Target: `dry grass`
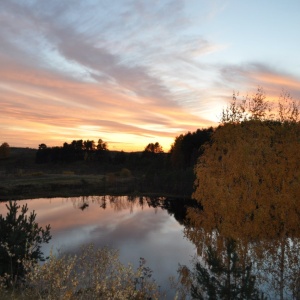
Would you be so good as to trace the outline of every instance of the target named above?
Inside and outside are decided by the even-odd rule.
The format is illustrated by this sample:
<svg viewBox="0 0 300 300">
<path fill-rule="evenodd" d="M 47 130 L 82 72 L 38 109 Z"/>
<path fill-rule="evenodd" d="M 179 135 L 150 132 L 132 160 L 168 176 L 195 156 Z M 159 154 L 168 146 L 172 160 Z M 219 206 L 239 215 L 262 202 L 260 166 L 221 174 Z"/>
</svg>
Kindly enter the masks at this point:
<svg viewBox="0 0 300 300">
<path fill-rule="evenodd" d="M 95 192 L 99 192 L 103 191 L 104 185 L 103 181 L 104 175 L 85 175 L 63 174 L 45 174 L 41 172 L 25 174 L 21 176 L 14 176 L 12 175 L 1 178 L 0 187 L 0 200 L 22 199 L 27 198 L 50 197 L 60 196 L 76 194 L 84 194 L 89 191 Z"/>
</svg>

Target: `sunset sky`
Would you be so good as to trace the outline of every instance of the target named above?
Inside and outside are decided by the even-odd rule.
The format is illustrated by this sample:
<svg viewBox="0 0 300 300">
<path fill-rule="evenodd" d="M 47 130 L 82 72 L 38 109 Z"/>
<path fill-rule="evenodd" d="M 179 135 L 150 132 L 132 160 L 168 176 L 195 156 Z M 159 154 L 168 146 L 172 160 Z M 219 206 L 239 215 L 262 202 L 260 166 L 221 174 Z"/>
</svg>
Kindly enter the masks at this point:
<svg viewBox="0 0 300 300">
<path fill-rule="evenodd" d="M 53 0 L 49 1 L 35 0 L 0 0 L 0 143 L 7 142 L 11 146 L 37 148 L 42 142 L 50 146 L 62 146 L 63 142 L 70 142 L 75 139 L 92 139 L 96 142 L 100 138 L 107 142 L 110 150 L 142 151 L 148 143 L 159 142 L 167 152 L 175 137 L 182 133 L 217 124 L 222 110 L 231 97 L 234 90 L 243 95 L 254 93 L 258 86 L 262 86 L 269 97 L 277 99 L 283 89 L 289 92 L 296 101 L 300 101 L 300 0 L 251 1 L 235 0 L 97 0 L 73 1 Z"/>
</svg>

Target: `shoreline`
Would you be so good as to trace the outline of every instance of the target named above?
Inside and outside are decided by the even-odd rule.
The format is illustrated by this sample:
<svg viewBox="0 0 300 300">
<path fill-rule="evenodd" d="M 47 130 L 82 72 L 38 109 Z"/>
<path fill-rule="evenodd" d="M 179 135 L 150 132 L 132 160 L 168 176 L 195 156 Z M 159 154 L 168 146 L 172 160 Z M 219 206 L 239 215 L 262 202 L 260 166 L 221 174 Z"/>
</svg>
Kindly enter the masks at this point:
<svg viewBox="0 0 300 300">
<path fill-rule="evenodd" d="M 140 181 L 137 177 L 114 178 L 110 178 L 109 175 L 86 175 L 64 174 L 42 174 L 38 173 L 36 174 L 21 176 L 6 176 L 1 178 L 0 189 L 0 202 L 12 200 L 21 200 L 39 198 L 70 197 L 75 197 L 93 195 L 114 195 L 151 196 L 155 197 L 160 196 L 179 198 L 190 198 L 189 195 L 178 194 L 149 190 L 141 187 Z"/>
</svg>

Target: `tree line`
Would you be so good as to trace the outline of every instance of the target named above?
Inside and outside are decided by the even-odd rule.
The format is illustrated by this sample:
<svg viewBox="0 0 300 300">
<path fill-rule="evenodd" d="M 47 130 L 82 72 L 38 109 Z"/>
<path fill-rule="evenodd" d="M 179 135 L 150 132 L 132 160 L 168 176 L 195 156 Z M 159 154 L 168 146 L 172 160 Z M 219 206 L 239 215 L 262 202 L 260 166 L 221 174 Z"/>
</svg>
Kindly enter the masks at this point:
<svg viewBox="0 0 300 300">
<path fill-rule="evenodd" d="M 103 160 L 107 157 L 106 153 L 108 149 L 107 143 L 100 139 L 98 140 L 97 144 L 92 140 L 84 140 L 74 140 L 70 143 L 65 142 L 62 147 L 57 146 L 53 147 L 47 147 L 47 145 L 43 143 L 39 145 L 38 150 L 36 154 L 36 163 L 47 163 L 68 162 L 72 162 L 80 160 Z"/>
<path fill-rule="evenodd" d="M 98 140 L 97 144 L 92 140 L 74 140 L 70 143 L 65 142 L 62 146 L 49 147 L 43 143 L 39 145 L 36 155 L 36 163 L 40 164 L 47 163 L 53 163 L 83 161 L 96 161 L 106 163 L 120 164 L 130 162 L 130 160 L 146 161 L 155 163 L 155 161 L 163 161 L 163 166 L 167 166 L 176 169 L 182 169 L 191 167 L 196 163 L 197 159 L 202 152 L 202 146 L 209 141 L 214 129 L 212 127 L 205 129 L 198 129 L 194 132 L 190 132 L 177 136 L 174 141 L 169 152 L 165 153 L 161 145 L 157 142 L 148 144 L 141 153 L 126 153 L 123 151 L 111 153 L 109 149 L 108 144 L 101 139 Z"/>
<path fill-rule="evenodd" d="M 198 129 L 194 132 L 189 132 L 176 137 L 170 151 L 165 152 L 159 142 L 150 143 L 146 145 L 143 151 L 137 152 L 111 151 L 107 142 L 100 139 L 96 143 L 92 140 L 74 140 L 70 143 L 66 142 L 61 146 L 48 147 L 45 143 L 40 143 L 33 162 L 22 159 L 22 163 L 26 173 L 26 168 L 34 169 L 34 161 L 36 164 L 36 168 L 45 172 L 60 172 L 66 169 L 77 174 L 99 174 L 117 173 L 123 169 L 128 169 L 135 183 L 133 190 L 141 192 L 148 192 L 163 193 L 190 196 L 193 190 L 193 183 L 195 179 L 193 168 L 198 156 L 201 154 L 203 145 L 210 140 L 210 136 L 214 130 L 212 127 L 205 129 Z M 10 157 L 6 157 L 7 163 L 11 164 L 15 163 L 15 168 L 20 168 L 20 163 L 18 157 L 14 154 Z"/>
</svg>

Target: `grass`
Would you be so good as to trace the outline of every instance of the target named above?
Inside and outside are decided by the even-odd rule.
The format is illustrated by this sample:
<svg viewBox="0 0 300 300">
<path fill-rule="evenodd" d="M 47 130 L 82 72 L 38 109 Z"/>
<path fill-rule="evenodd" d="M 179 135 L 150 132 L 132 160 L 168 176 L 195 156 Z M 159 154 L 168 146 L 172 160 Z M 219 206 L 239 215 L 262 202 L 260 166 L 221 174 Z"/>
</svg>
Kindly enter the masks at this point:
<svg viewBox="0 0 300 300">
<path fill-rule="evenodd" d="M 2 176 L 0 186 L 0 200 L 30 198 L 43 196 L 44 197 L 61 196 L 75 194 L 75 195 L 87 192 L 89 193 L 98 191 L 99 192 L 103 192 L 105 187 L 104 175 L 89 175 L 55 174 L 33 173 L 34 174 L 16 175 Z"/>
<path fill-rule="evenodd" d="M 34 176 L 12 177 L 2 178 L 0 185 L 0 188 L 15 189 L 13 188 L 31 186 L 37 189 L 41 188 L 46 190 L 48 188 L 52 186 L 69 186 L 71 187 L 89 185 L 99 185 L 103 184 L 103 180 L 104 176 L 102 175 L 77 175 L 49 174 L 44 175 Z"/>
<path fill-rule="evenodd" d="M 36 150 L 25 148 L 11 148 L 11 154 L 9 158 L 0 160 L 0 201 L 39 198 L 84 196 L 93 194 L 102 195 L 108 194 L 113 195 L 158 195 L 163 196 L 170 195 L 180 197 L 189 197 L 193 186 L 194 179 L 192 170 L 187 171 L 168 169 L 162 169 L 155 162 L 142 160 L 138 155 L 137 160 L 129 160 L 125 163 L 104 162 L 92 161 L 83 161 L 37 164 L 35 161 Z"/>
</svg>

